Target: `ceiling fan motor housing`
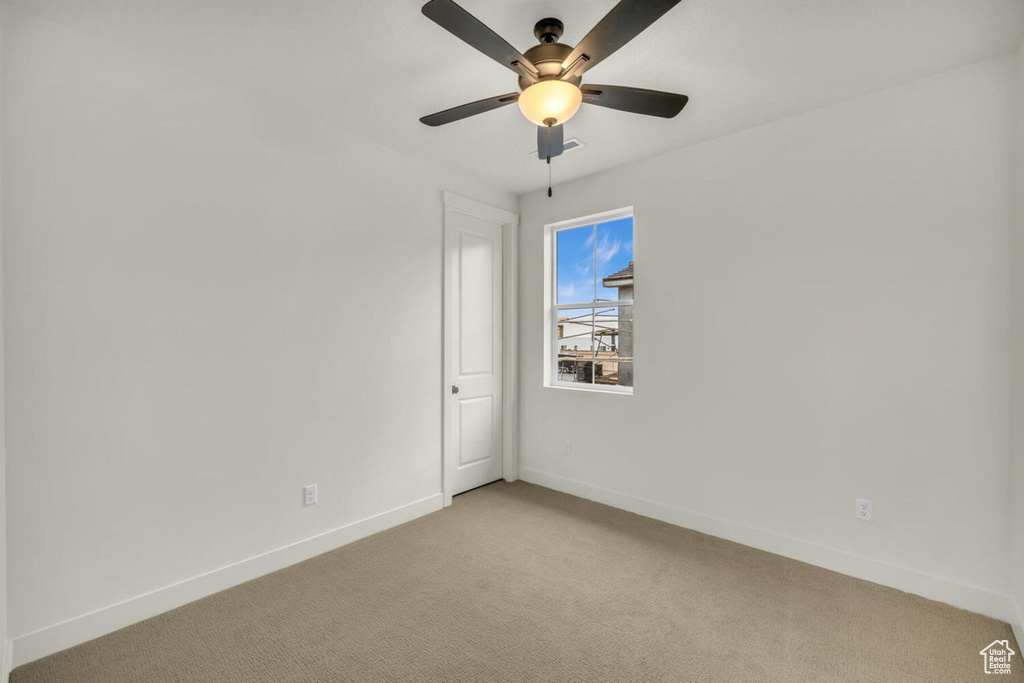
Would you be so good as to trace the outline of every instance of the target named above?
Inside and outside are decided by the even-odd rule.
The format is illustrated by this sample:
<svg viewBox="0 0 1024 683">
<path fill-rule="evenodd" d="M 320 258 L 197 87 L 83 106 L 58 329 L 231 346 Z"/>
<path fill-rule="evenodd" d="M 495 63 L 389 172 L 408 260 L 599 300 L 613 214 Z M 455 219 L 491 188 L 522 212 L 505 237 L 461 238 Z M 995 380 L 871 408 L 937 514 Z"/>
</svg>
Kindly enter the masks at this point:
<svg viewBox="0 0 1024 683">
<path fill-rule="evenodd" d="M 541 43 L 531 48 L 524 53 L 525 57 L 530 60 L 541 74 L 540 80 L 557 79 L 562 70 L 562 64 L 574 49 L 569 46 L 555 41 L 562 35 L 563 27 L 561 20 L 550 18 L 546 18 L 536 23 L 534 32 Z M 524 90 L 534 82 L 526 77 L 521 76 L 518 80 L 520 90 Z M 576 75 L 564 80 L 579 86 L 582 79 Z"/>
</svg>

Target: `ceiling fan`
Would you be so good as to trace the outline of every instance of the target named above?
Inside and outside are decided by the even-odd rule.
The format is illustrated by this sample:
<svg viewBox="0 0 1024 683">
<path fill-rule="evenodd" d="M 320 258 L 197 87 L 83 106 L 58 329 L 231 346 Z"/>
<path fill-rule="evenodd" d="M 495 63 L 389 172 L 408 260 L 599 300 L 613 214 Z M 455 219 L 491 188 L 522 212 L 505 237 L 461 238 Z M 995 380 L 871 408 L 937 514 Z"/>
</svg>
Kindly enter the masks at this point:
<svg viewBox="0 0 1024 683">
<path fill-rule="evenodd" d="M 541 19 L 533 29 L 539 43 L 522 54 L 484 24 L 451 0 L 431 0 L 422 7 L 423 14 L 454 35 L 517 74 L 520 92 L 513 92 L 455 107 L 420 118 L 421 123 L 431 126 L 440 126 L 517 102 L 524 116 L 538 126 L 538 158 L 548 160 L 564 152 L 562 125 L 585 103 L 623 111 L 667 118 L 675 117 L 688 102 L 687 95 L 613 85 L 582 84 L 582 75 L 626 44 L 676 5 L 681 0 L 621 0 L 583 39 L 575 48 L 558 42 L 563 32 L 563 23 L 555 18 Z"/>
</svg>

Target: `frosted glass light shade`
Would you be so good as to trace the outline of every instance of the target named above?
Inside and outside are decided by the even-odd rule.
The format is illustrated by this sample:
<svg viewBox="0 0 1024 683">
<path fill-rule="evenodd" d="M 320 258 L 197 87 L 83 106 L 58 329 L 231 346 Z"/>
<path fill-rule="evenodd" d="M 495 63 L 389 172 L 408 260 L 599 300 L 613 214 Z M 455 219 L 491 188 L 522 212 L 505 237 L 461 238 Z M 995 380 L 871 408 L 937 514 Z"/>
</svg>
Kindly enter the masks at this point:
<svg viewBox="0 0 1024 683">
<path fill-rule="evenodd" d="M 579 108 L 582 102 L 582 91 L 575 85 L 566 81 L 556 80 L 546 80 L 535 83 L 522 92 L 518 100 L 519 107 L 524 116 L 532 122 L 539 126 L 546 126 L 546 119 L 554 119 L 554 125 L 562 124 L 573 116 Z"/>
</svg>

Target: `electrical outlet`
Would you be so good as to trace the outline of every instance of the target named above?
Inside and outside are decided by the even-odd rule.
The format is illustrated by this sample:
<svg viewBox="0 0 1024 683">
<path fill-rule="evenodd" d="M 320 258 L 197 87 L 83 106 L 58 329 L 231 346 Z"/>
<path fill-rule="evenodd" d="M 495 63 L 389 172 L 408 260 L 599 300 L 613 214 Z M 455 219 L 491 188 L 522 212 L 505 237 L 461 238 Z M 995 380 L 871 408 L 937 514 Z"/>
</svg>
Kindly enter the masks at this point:
<svg viewBox="0 0 1024 683">
<path fill-rule="evenodd" d="M 317 484 L 309 485 L 304 487 L 304 506 L 308 506 L 316 504 L 318 499 Z"/>
<path fill-rule="evenodd" d="M 856 503 L 855 516 L 857 519 L 870 522 L 873 518 L 873 505 L 872 501 L 863 499 L 857 499 Z"/>
<path fill-rule="evenodd" d="M 572 456 L 572 441 L 565 441 L 562 445 L 562 454 L 566 456 Z"/>
</svg>

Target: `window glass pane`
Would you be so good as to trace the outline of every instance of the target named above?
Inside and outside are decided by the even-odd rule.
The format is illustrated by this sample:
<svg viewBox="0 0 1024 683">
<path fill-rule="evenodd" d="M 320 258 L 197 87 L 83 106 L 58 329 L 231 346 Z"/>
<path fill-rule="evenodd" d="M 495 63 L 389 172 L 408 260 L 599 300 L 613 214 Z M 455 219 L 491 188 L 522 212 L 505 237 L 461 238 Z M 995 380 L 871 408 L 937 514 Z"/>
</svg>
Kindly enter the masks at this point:
<svg viewBox="0 0 1024 683">
<path fill-rule="evenodd" d="M 597 301 L 633 300 L 633 217 L 626 218 L 597 225 L 595 234 L 596 244 L 597 286 Z"/>
<path fill-rule="evenodd" d="M 632 306 L 597 308 L 594 315 L 594 384 L 633 387 L 633 331 Z"/>
<path fill-rule="evenodd" d="M 594 271 L 594 251 L 595 229 L 593 225 L 584 227 L 561 230 L 556 233 L 557 245 L 556 250 L 557 256 L 556 279 L 558 304 L 575 303 L 589 303 L 594 301 L 595 282 Z"/>
<path fill-rule="evenodd" d="M 558 312 L 555 346 L 557 353 L 557 377 L 558 381 L 591 384 L 593 381 L 594 333 L 594 310 L 588 309 L 563 309 Z"/>
<path fill-rule="evenodd" d="M 554 308 L 556 323 L 550 342 L 554 349 L 551 381 L 588 386 L 593 389 L 616 390 L 633 393 L 633 305 L 617 306 L 614 302 L 625 301 L 631 304 L 634 298 L 634 239 L 633 218 L 629 216 L 601 223 L 553 231 L 549 244 L 556 252 L 554 260 Z"/>
</svg>

